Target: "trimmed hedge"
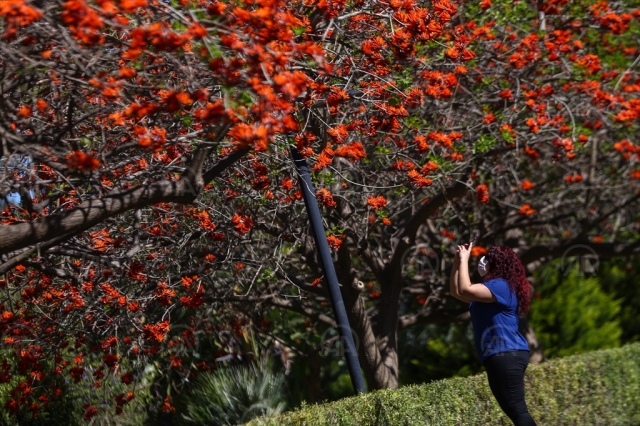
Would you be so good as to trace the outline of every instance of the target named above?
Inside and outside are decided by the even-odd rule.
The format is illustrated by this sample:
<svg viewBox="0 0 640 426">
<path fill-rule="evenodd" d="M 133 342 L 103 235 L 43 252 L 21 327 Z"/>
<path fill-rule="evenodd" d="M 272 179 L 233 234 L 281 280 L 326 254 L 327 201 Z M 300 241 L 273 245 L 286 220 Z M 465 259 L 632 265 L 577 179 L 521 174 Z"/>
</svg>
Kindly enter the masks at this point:
<svg viewBox="0 0 640 426">
<path fill-rule="evenodd" d="M 525 380 L 525 393 L 530 412 L 539 425 L 640 425 L 640 343 L 634 343 L 621 348 L 604 350 L 552 360 L 539 365 L 531 365 L 527 368 Z M 396 390 L 383 390 L 320 405 L 304 406 L 297 410 L 273 418 L 252 420 L 248 425 L 314 426 L 335 425 L 353 426 L 382 425 L 404 426 L 419 425 L 513 425 L 502 412 L 489 389 L 485 373 L 473 377 L 449 379 L 420 385 L 407 386 Z"/>
</svg>

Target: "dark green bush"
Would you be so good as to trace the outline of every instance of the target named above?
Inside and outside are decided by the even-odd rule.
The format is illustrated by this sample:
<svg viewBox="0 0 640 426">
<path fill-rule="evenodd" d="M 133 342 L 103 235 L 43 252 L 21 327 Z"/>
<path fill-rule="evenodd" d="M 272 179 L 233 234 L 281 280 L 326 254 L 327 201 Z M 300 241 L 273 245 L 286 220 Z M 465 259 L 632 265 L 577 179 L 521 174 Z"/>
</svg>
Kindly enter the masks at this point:
<svg viewBox="0 0 640 426">
<path fill-rule="evenodd" d="M 598 351 L 549 361 L 541 365 L 529 366 L 526 375 L 526 396 L 530 411 L 539 425 L 640 425 L 640 343 L 634 343 L 620 348 Z M 255 419 L 248 425 L 298 425 L 302 426 L 339 425 L 350 426 L 381 425 L 512 425 L 510 421 L 502 412 L 489 390 L 485 374 L 475 376 L 444 380 L 422 385 L 410 385 L 397 390 L 383 390 L 322 405 L 306 406 L 298 410 L 271 419 Z"/>
</svg>

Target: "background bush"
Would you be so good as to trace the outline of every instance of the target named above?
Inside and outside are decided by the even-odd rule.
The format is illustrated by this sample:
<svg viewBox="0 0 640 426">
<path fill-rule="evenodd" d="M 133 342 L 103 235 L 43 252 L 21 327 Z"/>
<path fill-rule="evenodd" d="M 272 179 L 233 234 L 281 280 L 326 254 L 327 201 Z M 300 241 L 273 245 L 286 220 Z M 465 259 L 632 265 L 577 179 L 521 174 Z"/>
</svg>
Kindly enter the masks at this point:
<svg viewBox="0 0 640 426">
<path fill-rule="evenodd" d="M 619 347 L 623 330 L 620 323 L 621 299 L 616 299 L 616 293 L 603 291 L 600 276 L 586 276 L 576 265 L 565 269 L 551 266 L 541 269 L 536 275 L 536 291 L 531 306 L 530 322 L 547 357 L 563 357 L 596 350 Z"/>
<path fill-rule="evenodd" d="M 563 358 L 558 358 L 539 365 L 528 367 L 525 380 L 527 402 L 531 413 L 539 425 L 640 425 L 640 342 L 619 348 L 599 351 Z M 255 419 L 248 425 L 303 425 L 310 426 L 333 425 L 404 425 L 512 425 L 509 419 L 503 414 L 489 389 L 485 373 L 476 376 L 444 380 L 422 385 L 413 385 L 394 390 L 383 390 L 322 405 L 306 406 L 297 411 L 268 419 Z"/>
</svg>

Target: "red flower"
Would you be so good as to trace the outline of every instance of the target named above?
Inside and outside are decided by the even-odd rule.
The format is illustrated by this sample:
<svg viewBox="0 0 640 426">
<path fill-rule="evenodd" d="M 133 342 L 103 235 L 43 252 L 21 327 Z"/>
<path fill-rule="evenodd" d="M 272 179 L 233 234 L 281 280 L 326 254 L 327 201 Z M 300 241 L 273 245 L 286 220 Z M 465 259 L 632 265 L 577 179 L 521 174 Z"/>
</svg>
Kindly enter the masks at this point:
<svg viewBox="0 0 640 426">
<path fill-rule="evenodd" d="M 513 100 L 513 95 L 511 89 L 506 89 L 498 93 L 498 96 L 504 99 L 511 100 Z"/>
<path fill-rule="evenodd" d="M 525 146 L 525 152 L 528 156 L 534 160 L 537 160 L 539 157 L 539 152 L 535 149 L 528 146 Z"/>
<path fill-rule="evenodd" d="M 335 153 L 331 148 L 327 147 L 320 153 L 317 160 L 315 165 L 312 168 L 313 171 L 317 171 L 323 169 L 332 163 Z"/>
<path fill-rule="evenodd" d="M 432 161 L 429 161 L 429 162 L 422 166 L 420 170 L 421 173 L 426 175 L 431 173 L 435 171 L 439 168 L 438 164 Z"/>
<path fill-rule="evenodd" d="M 84 368 L 82 367 L 72 367 L 69 373 L 76 383 L 83 379 L 82 378 L 84 372 Z"/>
<path fill-rule="evenodd" d="M 90 404 L 88 404 L 83 407 L 84 409 L 84 418 L 85 420 L 89 420 L 93 417 L 98 414 L 98 409 Z"/>
<path fill-rule="evenodd" d="M 355 142 L 348 145 L 344 145 L 335 150 L 335 155 L 340 157 L 344 157 L 349 159 L 352 161 L 356 161 L 366 157 L 366 152 L 363 145 L 359 142 Z"/>
<path fill-rule="evenodd" d="M 170 321 L 165 321 L 155 324 L 148 324 L 144 325 L 143 329 L 144 333 L 146 339 L 150 341 L 160 342 L 164 341 L 169 330 L 170 325 Z"/>
<path fill-rule="evenodd" d="M 73 151 L 67 158 L 67 162 L 70 168 L 75 169 L 82 171 L 89 171 L 97 169 L 100 165 L 100 161 L 92 156 L 81 151 Z"/>
<path fill-rule="evenodd" d="M 120 380 L 125 384 L 131 384 L 133 381 L 133 372 L 127 372 L 120 377 Z"/>
<path fill-rule="evenodd" d="M 379 210 L 385 207 L 387 203 L 387 201 L 383 196 L 379 196 L 375 197 L 374 196 L 370 196 L 367 200 L 367 204 L 374 210 Z"/>
<path fill-rule="evenodd" d="M 31 117 L 31 107 L 26 105 L 24 105 L 19 108 L 18 109 L 18 115 L 23 118 L 27 118 Z"/>
<path fill-rule="evenodd" d="M 118 338 L 114 336 L 111 336 L 106 339 L 102 342 L 101 346 L 104 351 L 106 351 L 110 348 L 112 348 L 116 347 L 118 342 Z"/>
<path fill-rule="evenodd" d="M 103 357 L 103 361 L 110 369 L 114 369 L 118 364 L 118 362 L 120 358 L 120 356 L 116 354 L 105 354 Z"/>
<path fill-rule="evenodd" d="M 490 200 L 488 188 L 486 184 L 481 184 L 477 186 L 476 190 L 478 201 L 481 203 L 488 203 Z"/>
<path fill-rule="evenodd" d="M 164 145 L 166 141 L 166 129 L 155 126 L 150 131 L 146 128 L 142 127 L 136 127 L 133 132 L 138 135 L 138 144 L 143 148 L 152 150 L 154 152 L 158 152 L 162 150 Z"/>
<path fill-rule="evenodd" d="M 242 235 L 247 233 L 251 230 L 253 226 L 253 222 L 251 218 L 247 215 L 243 215 L 235 214 L 230 222 L 233 224 L 236 231 L 237 232 Z"/>
<path fill-rule="evenodd" d="M 336 250 L 338 250 L 343 242 L 342 238 L 334 235 L 331 235 L 327 237 L 327 241 L 330 247 Z"/>
<path fill-rule="evenodd" d="M 432 180 L 424 177 L 421 175 L 415 170 L 410 170 L 407 175 L 411 183 L 416 187 L 420 187 L 429 186 L 432 184 Z"/>
<path fill-rule="evenodd" d="M 446 238 L 451 239 L 449 240 L 454 240 L 456 237 L 454 233 L 446 229 L 444 229 L 441 231 L 441 235 L 442 235 Z"/>
<path fill-rule="evenodd" d="M 481 246 L 474 246 L 471 251 L 471 255 L 476 257 L 481 256 L 486 254 L 487 252 L 486 248 Z"/>
<path fill-rule="evenodd" d="M 164 401 L 161 407 L 160 408 L 161 411 L 166 412 L 175 411 L 175 407 L 172 406 L 171 402 L 171 398 L 172 397 L 168 396 L 166 397 L 165 397 Z"/>
<path fill-rule="evenodd" d="M 333 198 L 331 192 L 324 188 L 317 191 L 316 196 L 317 200 L 323 205 L 327 207 L 334 207 L 337 205 Z"/>
<path fill-rule="evenodd" d="M 488 125 L 494 122 L 496 119 L 494 114 L 491 113 L 484 116 L 486 117 L 483 118 L 483 122 Z"/>
<path fill-rule="evenodd" d="M 46 101 L 45 101 L 42 99 L 38 99 L 36 102 L 36 106 L 38 110 L 38 111 L 42 112 L 46 110 L 49 106 Z"/>
<path fill-rule="evenodd" d="M 416 149 L 421 153 L 426 152 L 429 148 L 430 150 L 430 146 L 427 141 L 425 136 L 421 135 L 415 137 L 414 141 L 416 145 Z"/>
<path fill-rule="evenodd" d="M 583 175 L 579 174 L 574 174 L 576 175 L 571 174 L 573 175 L 569 175 L 564 178 L 564 181 L 568 183 L 574 183 L 581 182 L 583 179 Z"/>
<path fill-rule="evenodd" d="M 521 184 L 522 189 L 526 191 L 529 190 L 530 190 L 535 187 L 535 184 L 528 180 L 524 180 Z"/>
<path fill-rule="evenodd" d="M 120 7 L 124 12 L 131 13 L 136 12 L 139 8 L 143 8 L 148 6 L 148 1 L 146 0 L 120 0 Z"/>
<path fill-rule="evenodd" d="M 536 211 L 536 210 L 532 208 L 530 204 L 526 203 L 528 204 L 523 204 L 519 210 L 519 214 L 527 216 L 530 215 L 534 214 Z"/>
<path fill-rule="evenodd" d="M 168 287 L 167 282 L 159 282 L 157 286 L 156 291 L 151 294 L 156 297 L 157 297 L 161 305 L 169 306 L 173 303 L 171 299 L 176 296 L 175 291 Z"/>
</svg>

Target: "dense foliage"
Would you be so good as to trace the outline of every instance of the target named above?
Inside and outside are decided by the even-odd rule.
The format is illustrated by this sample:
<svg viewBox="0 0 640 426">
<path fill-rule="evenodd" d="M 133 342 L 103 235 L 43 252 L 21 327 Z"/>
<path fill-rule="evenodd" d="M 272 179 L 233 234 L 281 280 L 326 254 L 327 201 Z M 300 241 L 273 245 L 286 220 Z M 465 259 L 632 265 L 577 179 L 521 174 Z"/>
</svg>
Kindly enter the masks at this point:
<svg viewBox="0 0 640 426">
<path fill-rule="evenodd" d="M 604 293 L 598 276 L 586 277 L 575 266 L 566 271 L 559 268 L 546 268 L 547 274 L 539 274 L 537 278 L 538 283 L 536 297 L 532 305 L 531 323 L 548 357 L 562 356 L 620 346 L 622 331 L 619 316 L 623 301 L 615 298 L 615 293 Z"/>
</svg>

